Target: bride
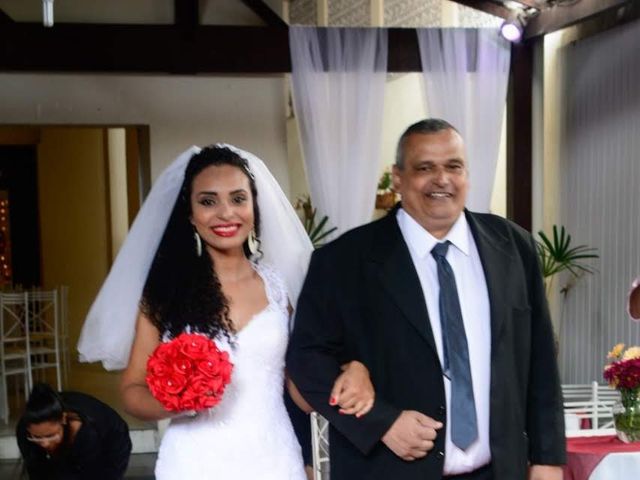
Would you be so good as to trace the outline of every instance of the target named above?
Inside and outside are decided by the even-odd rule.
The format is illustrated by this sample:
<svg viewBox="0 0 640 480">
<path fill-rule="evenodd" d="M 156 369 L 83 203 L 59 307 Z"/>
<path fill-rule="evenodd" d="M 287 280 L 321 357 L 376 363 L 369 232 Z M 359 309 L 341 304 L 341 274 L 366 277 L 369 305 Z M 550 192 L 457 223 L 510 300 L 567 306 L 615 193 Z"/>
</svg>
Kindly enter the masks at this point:
<svg viewBox="0 0 640 480">
<path fill-rule="evenodd" d="M 282 191 L 262 162 L 253 155 L 228 145 L 215 145 L 200 150 L 194 147 L 180 156 L 159 178 L 143 206 L 112 269 L 87 318 L 78 347 L 83 361 L 102 361 L 106 368 L 125 368 L 120 388 L 126 411 L 142 420 L 172 419 L 162 441 L 156 466 L 156 478 L 305 480 L 300 450 L 283 402 L 284 362 L 291 309 L 299 292 L 312 248 L 310 241 Z M 170 340 L 185 331 L 202 333 L 216 340 L 221 349 L 228 351 L 235 368 L 221 402 L 214 408 L 194 416 L 168 412 L 151 394 L 145 382 L 147 359 L 161 342 Z M 336 393 L 350 401 L 337 403 L 345 413 L 362 415 L 370 409 L 372 392 L 365 367 L 352 361 L 336 381 Z M 310 410 L 292 383 L 286 382 L 293 399 L 302 409 Z M 131 320 L 137 315 L 135 331 Z"/>
</svg>

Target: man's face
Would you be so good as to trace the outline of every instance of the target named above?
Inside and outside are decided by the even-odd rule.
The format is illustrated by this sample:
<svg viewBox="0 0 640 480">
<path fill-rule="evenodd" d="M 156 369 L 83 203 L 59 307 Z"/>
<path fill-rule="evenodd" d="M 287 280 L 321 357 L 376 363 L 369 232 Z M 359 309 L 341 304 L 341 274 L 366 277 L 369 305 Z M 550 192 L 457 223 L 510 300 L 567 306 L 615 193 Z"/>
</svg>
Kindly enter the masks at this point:
<svg viewBox="0 0 640 480">
<path fill-rule="evenodd" d="M 403 151 L 404 165 L 402 169 L 393 166 L 393 181 L 396 191 L 402 195 L 402 206 L 419 224 L 437 238 L 443 238 L 448 232 L 464 209 L 468 187 L 468 174 L 464 154 L 464 144 L 460 135 L 451 128 L 434 133 L 424 134 L 412 134 L 405 139 Z"/>
</svg>

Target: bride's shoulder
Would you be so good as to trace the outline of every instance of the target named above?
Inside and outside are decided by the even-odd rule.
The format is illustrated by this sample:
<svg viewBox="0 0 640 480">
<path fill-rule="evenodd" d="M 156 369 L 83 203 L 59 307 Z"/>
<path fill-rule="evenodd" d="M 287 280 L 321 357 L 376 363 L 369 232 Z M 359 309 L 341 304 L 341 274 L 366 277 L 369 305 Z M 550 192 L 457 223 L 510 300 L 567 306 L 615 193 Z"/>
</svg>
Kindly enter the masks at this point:
<svg viewBox="0 0 640 480">
<path fill-rule="evenodd" d="M 280 306 L 286 309 L 288 306 L 288 295 L 286 286 L 282 276 L 278 270 L 272 265 L 266 262 L 260 262 L 258 263 L 254 263 L 254 267 L 258 272 L 265 283 L 270 300 L 276 303 Z"/>
</svg>

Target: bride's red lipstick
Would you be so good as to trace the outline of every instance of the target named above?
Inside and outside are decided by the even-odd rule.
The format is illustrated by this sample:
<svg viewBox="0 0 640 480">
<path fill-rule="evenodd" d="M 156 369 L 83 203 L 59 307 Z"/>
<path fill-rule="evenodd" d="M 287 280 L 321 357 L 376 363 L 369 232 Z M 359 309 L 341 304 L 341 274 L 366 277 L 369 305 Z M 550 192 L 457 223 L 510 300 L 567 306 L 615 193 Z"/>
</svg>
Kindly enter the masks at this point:
<svg viewBox="0 0 640 480">
<path fill-rule="evenodd" d="M 226 238 L 232 237 L 236 235 L 240 228 L 240 224 L 223 224 L 210 227 L 211 230 L 215 235 Z"/>
</svg>

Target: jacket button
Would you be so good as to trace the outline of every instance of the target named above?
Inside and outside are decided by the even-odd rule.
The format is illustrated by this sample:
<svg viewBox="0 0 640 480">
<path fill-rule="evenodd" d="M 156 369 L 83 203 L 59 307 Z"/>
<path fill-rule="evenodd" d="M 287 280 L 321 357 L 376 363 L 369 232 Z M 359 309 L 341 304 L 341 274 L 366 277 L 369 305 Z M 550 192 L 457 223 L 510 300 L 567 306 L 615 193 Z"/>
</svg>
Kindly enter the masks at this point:
<svg viewBox="0 0 640 480">
<path fill-rule="evenodd" d="M 440 414 L 444 414 L 446 410 L 445 406 L 442 406 L 442 405 L 438 407 L 438 411 Z"/>
<path fill-rule="evenodd" d="M 437 457 L 440 458 L 444 458 L 445 455 L 443 451 L 438 451 L 437 453 Z"/>
</svg>

